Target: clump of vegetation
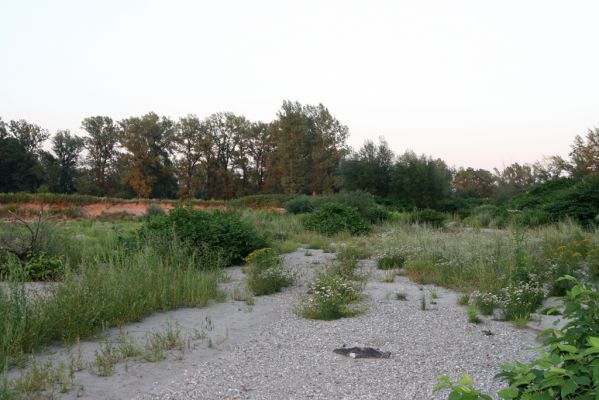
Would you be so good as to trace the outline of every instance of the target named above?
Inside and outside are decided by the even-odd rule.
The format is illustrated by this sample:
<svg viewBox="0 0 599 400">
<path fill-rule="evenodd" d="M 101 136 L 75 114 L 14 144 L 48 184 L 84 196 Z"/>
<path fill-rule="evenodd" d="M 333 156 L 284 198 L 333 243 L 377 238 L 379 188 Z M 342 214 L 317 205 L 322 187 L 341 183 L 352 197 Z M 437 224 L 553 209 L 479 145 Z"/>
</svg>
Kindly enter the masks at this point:
<svg viewBox="0 0 599 400">
<path fill-rule="evenodd" d="M 407 300 L 407 293 L 403 292 L 397 292 L 395 295 L 396 300 L 405 301 Z"/>
<path fill-rule="evenodd" d="M 407 259 L 403 253 L 399 252 L 391 252 L 380 257 L 377 261 L 377 265 L 379 269 L 398 269 L 403 267 Z"/>
<path fill-rule="evenodd" d="M 281 291 L 282 288 L 292 285 L 294 281 L 294 276 L 284 268 L 280 258 L 271 248 L 265 248 L 254 251 L 244 259 L 249 264 L 246 270 L 248 287 L 256 296 L 272 294 Z"/>
<path fill-rule="evenodd" d="M 423 209 L 410 213 L 409 220 L 414 223 L 422 224 L 431 226 L 436 228 L 443 227 L 445 222 L 447 218 L 446 214 L 435 210 L 429 209 Z"/>
<path fill-rule="evenodd" d="M 287 212 L 294 214 L 309 213 L 314 211 L 320 206 L 324 199 L 321 197 L 314 197 L 305 195 L 301 195 L 295 197 L 284 204 L 284 206 Z"/>
<path fill-rule="evenodd" d="M 304 224 L 307 229 L 316 231 L 326 235 L 332 235 L 343 231 L 347 231 L 353 235 L 358 235 L 365 234 L 371 231 L 371 227 L 368 224 L 359 214 L 355 208 L 337 203 L 329 203 L 320 208 L 316 211 L 306 216 L 304 220 Z"/>
<path fill-rule="evenodd" d="M 467 310 L 467 312 L 468 322 L 476 324 L 480 324 L 482 321 L 480 317 L 478 315 L 476 307 L 474 305 L 470 305 Z"/>
<path fill-rule="evenodd" d="M 326 272 L 318 275 L 315 280 L 310 286 L 307 295 L 303 298 L 299 308 L 299 312 L 303 317 L 311 319 L 328 320 L 332 320 L 355 315 L 358 311 L 349 305 L 361 299 L 361 291 L 358 285 L 349 282 L 336 274 L 332 272 Z"/>
<path fill-rule="evenodd" d="M 217 250 L 232 263 L 240 262 L 252 251 L 266 246 L 265 240 L 259 236 L 254 227 L 242 221 L 237 213 L 218 210 L 207 212 L 180 207 L 170 210 L 169 215 L 157 215 L 147 220 L 140 230 L 142 236 L 155 242 L 170 242 L 174 236 L 183 244 L 194 250 L 206 247 Z"/>
</svg>

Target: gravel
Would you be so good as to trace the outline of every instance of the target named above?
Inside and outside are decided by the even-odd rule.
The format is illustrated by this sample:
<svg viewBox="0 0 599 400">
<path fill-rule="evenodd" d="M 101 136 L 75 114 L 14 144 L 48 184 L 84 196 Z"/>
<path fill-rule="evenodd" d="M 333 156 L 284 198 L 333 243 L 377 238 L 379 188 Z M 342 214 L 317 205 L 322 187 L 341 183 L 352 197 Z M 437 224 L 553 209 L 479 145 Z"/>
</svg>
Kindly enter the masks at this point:
<svg viewBox="0 0 599 400">
<path fill-rule="evenodd" d="M 455 378 L 462 372 L 468 372 L 481 390 L 493 393 L 504 386 L 493 379 L 503 363 L 529 359 L 535 355 L 531 350 L 537 344 L 533 330 L 518 330 L 508 323 L 485 319 L 483 324 L 475 325 L 467 322 L 465 308 L 457 305 L 457 293 L 448 290 L 415 284 L 403 277 L 397 277 L 393 283 L 381 283 L 382 272 L 377 270 L 372 261 L 363 262 L 363 270 L 372 274 L 365 289 L 367 310 L 359 316 L 335 321 L 315 321 L 299 318 L 293 310 L 315 271 L 323 267 L 332 256 L 321 251 L 300 249 L 286 256 L 286 263 L 298 270 L 300 277 L 298 284 L 280 294 L 257 298 L 247 328 L 237 326 L 234 333 L 217 348 L 195 362 L 193 368 L 180 372 L 179 380 L 167 386 L 156 386 L 138 399 L 417 399 L 447 398 L 447 393 L 432 394 L 438 375 L 449 375 Z M 335 354 L 332 350 L 343 345 L 372 347 L 393 353 L 390 359 L 354 359 Z M 395 292 L 407 292 L 407 301 L 395 300 Z M 422 296 L 427 298 L 428 310 L 420 310 Z M 433 290 L 437 295 L 436 304 L 431 304 Z M 219 319 L 213 315 L 214 326 L 219 326 Z M 482 330 L 490 330 L 494 335 L 486 336 Z M 259 312 L 262 307 L 268 307 L 268 312 Z"/>
</svg>

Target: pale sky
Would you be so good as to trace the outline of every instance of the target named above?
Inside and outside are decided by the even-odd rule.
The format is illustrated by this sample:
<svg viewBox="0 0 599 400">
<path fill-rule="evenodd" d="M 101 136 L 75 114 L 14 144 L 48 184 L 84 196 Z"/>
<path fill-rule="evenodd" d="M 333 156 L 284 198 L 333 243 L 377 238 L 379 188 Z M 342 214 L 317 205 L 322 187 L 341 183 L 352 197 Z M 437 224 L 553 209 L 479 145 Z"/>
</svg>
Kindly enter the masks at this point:
<svg viewBox="0 0 599 400">
<path fill-rule="evenodd" d="M 106 115 L 119 119 L 152 111 L 175 118 L 191 113 L 204 117 L 216 111 L 230 111 L 255 120 L 271 121 L 285 98 L 311 104 L 322 103 L 350 129 L 349 144 L 358 148 L 365 139 L 384 136 L 396 153 L 409 149 L 444 159 L 450 165 L 490 168 L 516 162 L 533 162 L 544 155 L 567 154 L 574 136 L 599 125 L 599 0 L 514 0 L 303 1 L 266 0 L 210 1 L 55 0 L 51 1 L 0 0 L 0 117 L 6 120 L 24 118 L 52 130 L 69 129 L 79 135 L 81 119 L 94 115 Z"/>
</svg>

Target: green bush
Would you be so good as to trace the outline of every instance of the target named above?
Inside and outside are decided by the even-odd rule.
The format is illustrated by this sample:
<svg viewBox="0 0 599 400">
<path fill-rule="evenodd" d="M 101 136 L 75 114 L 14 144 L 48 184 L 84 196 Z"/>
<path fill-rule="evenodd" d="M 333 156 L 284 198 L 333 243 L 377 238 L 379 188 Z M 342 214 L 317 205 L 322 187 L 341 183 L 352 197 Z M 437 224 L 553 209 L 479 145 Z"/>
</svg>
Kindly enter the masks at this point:
<svg viewBox="0 0 599 400">
<path fill-rule="evenodd" d="M 433 227 L 442 227 L 447 217 L 444 213 L 430 209 L 425 209 L 412 212 L 410 216 L 412 222 L 420 224 L 424 224 L 429 225 Z"/>
<path fill-rule="evenodd" d="M 245 260 L 249 265 L 246 270 L 248 288 L 257 296 L 273 294 L 279 292 L 283 288 L 292 285 L 294 281 L 294 277 L 289 271 L 285 270 L 279 257 L 271 248 L 264 248 L 255 251 L 248 255 Z"/>
<path fill-rule="evenodd" d="M 378 223 L 388 219 L 389 217 L 389 212 L 383 207 L 376 202 L 376 198 L 370 193 L 363 191 L 353 191 L 351 192 L 341 192 L 330 196 L 329 202 L 340 203 L 355 208 L 364 219 L 372 223 Z"/>
<path fill-rule="evenodd" d="M 179 207 L 170 211 L 168 215 L 160 215 L 154 216 L 145 221 L 140 229 L 141 237 L 154 241 L 170 243 L 173 236 L 193 250 L 205 248 L 218 251 L 232 263 L 242 262 L 244 257 L 254 250 L 259 248 L 266 247 L 266 242 L 255 230 L 251 225 L 242 221 L 237 213 L 218 210 L 208 212 Z"/>
<path fill-rule="evenodd" d="M 323 197 L 315 197 L 304 195 L 300 195 L 286 202 L 284 206 L 287 212 L 294 214 L 309 213 L 314 211 L 321 205 L 323 201 Z"/>
<path fill-rule="evenodd" d="M 353 235 L 365 234 L 371 231 L 371 227 L 368 224 L 359 214 L 355 208 L 336 203 L 330 203 L 323 206 L 314 212 L 306 216 L 304 220 L 304 224 L 307 229 L 316 231 L 326 235 L 332 235 L 343 231 L 347 231 Z"/>
<path fill-rule="evenodd" d="M 38 281 L 54 280 L 63 275 L 64 267 L 62 260 L 56 257 L 49 256 L 44 253 L 34 255 L 31 255 L 27 261 L 23 265 L 24 274 L 27 280 Z"/>
</svg>

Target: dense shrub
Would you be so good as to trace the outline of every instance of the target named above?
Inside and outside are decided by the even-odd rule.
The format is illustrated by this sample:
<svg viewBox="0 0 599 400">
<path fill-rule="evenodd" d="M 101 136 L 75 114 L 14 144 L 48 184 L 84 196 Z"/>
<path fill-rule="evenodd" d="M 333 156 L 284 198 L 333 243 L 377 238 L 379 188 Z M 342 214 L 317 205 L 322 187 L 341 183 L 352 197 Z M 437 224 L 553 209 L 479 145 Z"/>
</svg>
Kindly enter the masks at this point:
<svg viewBox="0 0 599 400">
<path fill-rule="evenodd" d="M 288 201 L 284 205 L 285 209 L 290 213 L 296 214 L 313 212 L 321 205 L 323 201 L 323 197 L 313 197 L 305 195 L 300 195 Z"/>
<path fill-rule="evenodd" d="M 502 228 L 506 226 L 509 218 L 508 212 L 504 208 L 493 205 L 487 204 L 486 205 L 482 205 L 471 210 L 470 215 L 464 219 L 464 224 L 477 228 Z"/>
<path fill-rule="evenodd" d="M 552 180 L 537 186 L 528 191 L 513 198 L 505 206 L 509 208 L 523 210 L 535 210 L 551 217 L 551 222 L 570 218 L 586 226 L 593 225 L 599 212 L 599 176 L 592 176 L 584 179 L 562 178 Z"/>
<path fill-rule="evenodd" d="M 347 231 L 353 235 L 358 235 L 370 232 L 371 228 L 368 224 L 359 214 L 355 208 L 341 204 L 335 203 L 330 203 L 323 206 L 314 212 L 306 216 L 304 220 L 304 224 L 307 229 L 314 230 L 326 235 L 332 235 L 342 231 Z"/>
<path fill-rule="evenodd" d="M 350 192 L 344 192 L 333 194 L 328 201 L 347 205 L 355 208 L 363 218 L 372 223 L 378 223 L 389 218 L 389 214 L 387 210 L 376 202 L 376 198 L 370 193 L 363 191 L 354 191 Z"/>
<path fill-rule="evenodd" d="M 168 215 L 157 215 L 147 220 L 143 225 L 140 231 L 142 236 L 146 239 L 169 243 L 173 235 L 184 244 L 193 249 L 200 249 L 204 247 L 220 251 L 232 263 L 240 262 L 252 251 L 259 248 L 265 247 L 266 243 L 258 234 L 252 226 L 242 221 L 237 213 L 218 210 L 208 212 L 179 207 L 170 211 Z"/>
<path fill-rule="evenodd" d="M 246 270 L 248 287 L 256 296 L 272 294 L 278 292 L 283 288 L 291 285 L 294 280 L 294 276 L 283 267 L 280 257 L 270 248 L 265 248 L 256 250 L 246 257 L 245 261 L 249 264 Z"/>
<path fill-rule="evenodd" d="M 447 217 L 444 213 L 435 210 L 429 209 L 425 209 L 421 210 L 415 211 L 410 214 L 410 218 L 412 222 L 420 224 L 424 224 L 429 225 L 433 227 L 442 227 Z"/>
<path fill-rule="evenodd" d="M 295 214 L 312 212 L 327 204 L 334 203 L 341 204 L 355 208 L 364 219 L 372 223 L 377 223 L 385 220 L 389 218 L 389 212 L 382 206 L 377 203 L 376 199 L 372 194 L 362 191 L 355 191 L 353 192 L 342 192 L 327 196 L 318 196 L 316 197 L 304 195 L 300 195 L 285 203 L 285 207 L 288 212 Z"/>
</svg>

